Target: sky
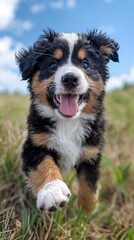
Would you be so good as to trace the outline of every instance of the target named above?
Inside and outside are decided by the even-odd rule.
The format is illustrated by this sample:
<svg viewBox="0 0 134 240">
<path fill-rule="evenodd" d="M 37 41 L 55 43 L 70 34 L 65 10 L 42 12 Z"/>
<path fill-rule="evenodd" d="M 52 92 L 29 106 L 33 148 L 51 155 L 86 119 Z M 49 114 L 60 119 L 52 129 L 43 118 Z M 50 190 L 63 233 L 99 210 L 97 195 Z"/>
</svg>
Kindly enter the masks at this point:
<svg viewBox="0 0 134 240">
<path fill-rule="evenodd" d="M 134 0 L 56 0 L 0 0 L 0 92 L 6 91 L 10 93 L 16 92 L 27 93 L 26 85 L 26 81 L 21 81 L 21 76 L 17 65 L 15 61 L 15 52 L 18 52 L 22 47 L 27 48 L 31 46 L 38 38 L 42 34 L 44 29 L 51 28 L 58 32 L 68 32 L 85 33 L 90 30 L 95 29 L 103 30 L 109 36 L 119 43 L 120 47 L 119 54 L 120 63 L 109 62 L 109 68 L 111 76 L 106 87 L 108 91 L 113 89 L 122 87 L 125 83 L 134 84 L 134 6 Z"/>
</svg>

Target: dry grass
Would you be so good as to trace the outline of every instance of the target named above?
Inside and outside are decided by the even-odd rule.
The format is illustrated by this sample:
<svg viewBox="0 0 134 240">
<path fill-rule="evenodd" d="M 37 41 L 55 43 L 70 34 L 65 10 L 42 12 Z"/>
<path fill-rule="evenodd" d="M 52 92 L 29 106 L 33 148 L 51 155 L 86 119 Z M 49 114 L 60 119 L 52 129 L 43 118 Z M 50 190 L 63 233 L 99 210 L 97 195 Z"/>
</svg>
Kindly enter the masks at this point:
<svg viewBox="0 0 134 240">
<path fill-rule="evenodd" d="M 33 240 L 45 240 L 49 239 L 60 240 L 66 239 L 71 240 L 89 239 L 93 240 L 97 239 L 102 240 L 134 240 L 134 177 L 134 161 L 133 163 L 134 150 L 133 146 L 134 140 L 134 117 L 133 104 L 134 88 L 130 88 L 120 91 L 116 91 L 108 95 L 106 101 L 107 118 L 109 122 L 106 137 L 105 152 L 103 158 L 101 172 L 100 204 L 96 213 L 91 218 L 91 212 L 88 216 L 84 216 L 82 209 L 76 209 L 76 188 L 75 173 L 70 174 L 67 181 L 73 193 L 69 203 L 63 210 L 50 215 L 40 212 L 36 209 L 36 203 L 31 193 L 27 190 L 21 169 L 21 163 L 20 154 L 22 143 L 24 140 L 26 132 L 26 117 L 28 109 L 28 98 L 16 95 L 12 96 L 6 95 L 0 95 L 0 201 L 0 240 L 12 240 L 16 239 Z"/>
</svg>

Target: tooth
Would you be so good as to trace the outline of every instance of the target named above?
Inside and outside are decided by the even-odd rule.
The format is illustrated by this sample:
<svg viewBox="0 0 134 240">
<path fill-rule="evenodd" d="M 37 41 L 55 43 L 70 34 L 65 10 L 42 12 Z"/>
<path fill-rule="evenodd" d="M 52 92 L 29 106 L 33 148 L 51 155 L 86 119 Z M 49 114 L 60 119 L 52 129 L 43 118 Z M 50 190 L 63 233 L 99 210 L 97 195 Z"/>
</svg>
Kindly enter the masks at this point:
<svg viewBox="0 0 134 240">
<path fill-rule="evenodd" d="M 79 99 L 79 95 L 76 96 L 77 102 Z"/>
</svg>

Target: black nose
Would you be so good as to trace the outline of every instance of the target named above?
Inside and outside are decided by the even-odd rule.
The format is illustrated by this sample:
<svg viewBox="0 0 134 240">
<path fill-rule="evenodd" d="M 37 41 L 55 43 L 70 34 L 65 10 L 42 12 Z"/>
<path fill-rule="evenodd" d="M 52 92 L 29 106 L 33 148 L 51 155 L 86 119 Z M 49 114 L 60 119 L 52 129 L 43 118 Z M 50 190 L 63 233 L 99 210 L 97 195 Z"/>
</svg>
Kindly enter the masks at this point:
<svg viewBox="0 0 134 240">
<path fill-rule="evenodd" d="M 62 78 L 62 83 L 67 89 L 71 89 L 70 90 L 78 85 L 78 82 L 79 80 L 77 76 L 71 73 L 69 73 L 65 74 Z"/>
</svg>

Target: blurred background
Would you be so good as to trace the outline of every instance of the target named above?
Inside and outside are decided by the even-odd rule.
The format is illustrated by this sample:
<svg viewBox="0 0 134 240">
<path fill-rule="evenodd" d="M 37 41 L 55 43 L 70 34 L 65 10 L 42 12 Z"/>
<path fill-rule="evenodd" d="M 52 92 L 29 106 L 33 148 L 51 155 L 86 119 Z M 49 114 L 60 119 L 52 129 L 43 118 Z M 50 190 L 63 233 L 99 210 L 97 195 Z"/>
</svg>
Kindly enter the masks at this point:
<svg viewBox="0 0 134 240">
<path fill-rule="evenodd" d="M 111 78 L 107 86 L 107 90 L 111 90 L 116 88 L 120 88 L 125 85 L 134 84 L 134 61 L 133 57 L 134 47 L 134 33 L 133 29 L 134 19 L 134 0 L 125 1 L 119 0 L 100 0 L 96 1 L 90 0 L 30 0 L 29 1 L 23 0 L 0 0 L 0 92 L 7 92 L 12 93 L 14 92 L 27 93 L 26 86 L 26 82 L 20 82 L 21 78 L 17 64 L 16 66 L 14 55 L 19 49 L 23 47 L 27 48 L 33 44 L 42 33 L 42 31 L 48 27 L 60 32 L 76 32 L 83 33 L 94 28 L 101 29 L 118 42 L 120 46 L 119 57 L 120 55 L 120 63 L 109 63 Z"/>
</svg>

